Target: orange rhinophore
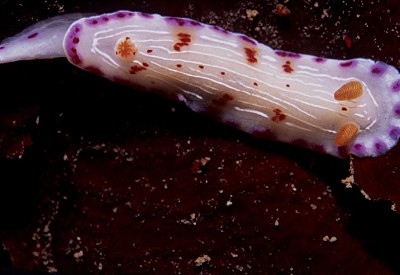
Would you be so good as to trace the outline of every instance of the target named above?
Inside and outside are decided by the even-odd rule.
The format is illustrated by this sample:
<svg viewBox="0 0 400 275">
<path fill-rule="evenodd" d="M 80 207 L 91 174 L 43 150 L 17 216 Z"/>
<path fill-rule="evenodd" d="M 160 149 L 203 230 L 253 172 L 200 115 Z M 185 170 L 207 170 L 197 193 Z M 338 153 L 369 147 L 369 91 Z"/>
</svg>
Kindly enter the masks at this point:
<svg viewBox="0 0 400 275">
<path fill-rule="evenodd" d="M 356 99 L 362 96 L 363 92 L 363 84 L 359 81 L 350 81 L 339 88 L 334 94 L 334 98 L 339 101 L 348 101 Z"/>
<path fill-rule="evenodd" d="M 336 135 L 334 142 L 336 146 L 341 147 L 346 145 L 352 141 L 357 135 L 359 130 L 359 126 L 354 123 L 346 123 L 339 129 Z"/>
</svg>

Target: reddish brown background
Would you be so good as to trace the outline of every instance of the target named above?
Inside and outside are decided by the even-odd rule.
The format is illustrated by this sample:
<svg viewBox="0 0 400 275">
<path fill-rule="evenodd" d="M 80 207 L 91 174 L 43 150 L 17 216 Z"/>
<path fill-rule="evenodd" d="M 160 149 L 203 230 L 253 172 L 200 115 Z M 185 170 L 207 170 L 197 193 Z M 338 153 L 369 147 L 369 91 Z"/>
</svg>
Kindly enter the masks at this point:
<svg viewBox="0 0 400 275">
<path fill-rule="evenodd" d="M 400 203 L 400 146 L 379 158 L 354 160 L 356 185 L 347 189 L 341 181 L 349 175 L 349 160 L 342 160 L 286 145 L 256 139 L 187 110 L 180 104 L 125 88 L 77 69 L 64 60 L 21 62 L 0 66 L 1 93 L 0 111 L 0 240 L 5 246 L 0 255 L 0 273 L 14 268 L 35 271 L 57 271 L 63 274 L 95 273 L 150 274 L 258 274 L 400 274 L 400 220 L 393 203 Z M 62 13 L 77 12 L 104 12 L 126 9 L 173 16 L 184 16 L 246 34 L 275 48 L 333 58 L 372 57 L 400 68 L 400 2 L 396 0 L 366 1 L 285 1 L 292 14 L 284 19 L 273 12 L 278 1 L 173 1 L 110 1 L 2 0 L 0 4 L 0 40 L 42 19 Z M 207 169 L 198 175 L 191 173 L 196 160 L 210 156 Z M 211 260 L 197 267 L 195 259 L 207 254 Z M 246 9 L 257 10 L 259 14 L 250 20 L 246 17 Z M 370 201 L 360 192 L 361 188 L 370 196 Z M 323 240 L 335 236 L 335 242 Z"/>
</svg>

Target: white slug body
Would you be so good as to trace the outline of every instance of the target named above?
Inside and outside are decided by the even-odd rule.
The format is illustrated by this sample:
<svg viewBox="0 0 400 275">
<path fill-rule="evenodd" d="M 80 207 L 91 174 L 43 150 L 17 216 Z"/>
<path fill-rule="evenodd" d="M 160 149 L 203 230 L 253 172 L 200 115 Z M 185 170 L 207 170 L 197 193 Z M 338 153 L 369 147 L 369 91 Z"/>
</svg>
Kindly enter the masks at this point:
<svg viewBox="0 0 400 275">
<path fill-rule="evenodd" d="M 384 63 L 367 59 L 335 60 L 271 49 L 242 34 L 232 33 L 215 26 L 206 25 L 190 19 L 169 17 L 126 11 L 83 18 L 72 23 L 65 35 L 63 45 L 66 56 L 71 63 L 81 68 L 107 78 L 142 90 L 157 91 L 167 97 L 183 101 L 194 111 L 211 114 L 221 121 L 257 136 L 294 144 L 340 157 L 352 154 L 360 157 L 381 155 L 397 144 L 400 134 L 400 75 L 397 69 Z M 3 56 L 0 44 L 0 63 Z"/>
</svg>

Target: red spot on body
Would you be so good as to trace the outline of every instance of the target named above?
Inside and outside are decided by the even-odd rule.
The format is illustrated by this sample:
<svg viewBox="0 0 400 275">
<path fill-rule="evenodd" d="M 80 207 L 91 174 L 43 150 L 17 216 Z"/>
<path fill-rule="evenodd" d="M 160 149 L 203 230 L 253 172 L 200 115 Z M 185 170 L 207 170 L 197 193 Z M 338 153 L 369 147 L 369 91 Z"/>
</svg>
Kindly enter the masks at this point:
<svg viewBox="0 0 400 275">
<path fill-rule="evenodd" d="M 223 72 L 220 72 L 221 75 L 225 75 L 227 73 Z"/>
<path fill-rule="evenodd" d="M 277 108 L 272 111 L 276 114 L 270 119 L 274 122 L 279 122 L 285 120 L 287 116 L 285 114 L 284 115 L 280 109 Z"/>
<path fill-rule="evenodd" d="M 143 66 L 145 67 L 149 67 L 149 64 L 145 62 L 143 62 Z"/>
<path fill-rule="evenodd" d="M 123 13 L 118 13 L 116 16 L 120 18 L 126 17 L 125 16 L 125 14 Z"/>
<path fill-rule="evenodd" d="M 181 64 L 177 64 L 176 67 L 181 68 L 183 66 Z"/>
<path fill-rule="evenodd" d="M 74 37 L 72 41 L 74 44 L 78 44 L 80 40 L 79 39 L 78 37 Z"/>
<path fill-rule="evenodd" d="M 101 19 L 106 22 L 109 21 L 109 18 L 105 16 L 104 15 Z"/>
<path fill-rule="evenodd" d="M 185 46 L 189 46 L 191 42 L 191 35 L 187 33 L 179 33 L 177 34 L 178 42 L 175 43 L 173 47 L 175 51 L 181 51 L 181 48 Z"/>
<path fill-rule="evenodd" d="M 346 61 L 348 62 L 344 62 L 340 63 L 340 66 L 343 67 L 348 67 L 352 65 L 353 63 L 353 61 Z"/>
<path fill-rule="evenodd" d="M 71 62 L 75 64 L 80 64 L 82 62 L 80 58 L 78 57 L 80 56 L 74 55 L 72 56 L 71 57 Z"/>
<path fill-rule="evenodd" d="M 95 25 L 96 24 L 99 22 L 96 20 L 92 20 L 92 22 L 91 23 Z"/>
<path fill-rule="evenodd" d="M 291 86 L 289 84 L 285 84 L 287 85 L 285 86 L 289 88 Z"/>
<path fill-rule="evenodd" d="M 146 51 L 148 52 L 146 53 L 152 53 L 154 51 L 150 49 Z"/>
<path fill-rule="evenodd" d="M 36 32 L 31 34 L 26 38 L 31 39 L 37 36 L 39 34 Z"/>
<path fill-rule="evenodd" d="M 275 54 L 282 57 L 296 58 L 300 58 L 301 56 L 301 55 L 296 53 L 283 51 L 275 51 Z"/>
<path fill-rule="evenodd" d="M 284 71 L 284 72 L 288 73 L 292 73 L 294 70 L 291 65 L 291 62 L 289 61 L 285 61 L 287 62 L 283 65 L 282 66 L 282 67 Z"/>
<path fill-rule="evenodd" d="M 253 48 L 249 48 L 245 47 L 244 50 L 247 60 L 250 63 L 257 63 L 258 61 L 256 57 L 257 53 L 257 50 Z"/>
<path fill-rule="evenodd" d="M 233 97 L 230 95 L 226 93 L 224 94 L 218 98 L 217 99 L 213 99 L 212 102 L 214 104 L 220 106 L 226 105 L 229 101 L 233 100 Z"/>
<path fill-rule="evenodd" d="M 326 59 L 321 57 L 317 57 L 313 60 L 318 63 L 322 63 L 326 61 Z"/>
<path fill-rule="evenodd" d="M 347 111 L 347 108 L 346 107 L 342 107 L 341 110 L 343 111 Z"/>
<path fill-rule="evenodd" d="M 136 66 L 131 66 L 130 69 L 129 73 L 131 74 L 135 74 L 141 71 L 146 70 L 146 67 L 145 67 L 141 65 L 134 65 Z"/>
<path fill-rule="evenodd" d="M 253 83 L 254 86 L 258 86 L 258 83 L 256 82 Z"/>
<path fill-rule="evenodd" d="M 373 68 L 371 72 L 374 74 L 380 74 L 381 73 L 381 69 L 376 67 L 377 68 Z"/>
<path fill-rule="evenodd" d="M 203 65 L 199 65 L 200 70 L 201 69 L 204 69 L 204 66 Z"/>
<path fill-rule="evenodd" d="M 98 68 L 93 66 L 89 66 L 85 68 L 86 70 L 90 72 L 98 75 L 102 76 L 105 74 Z"/>
<path fill-rule="evenodd" d="M 185 20 L 181 19 L 182 18 L 177 18 L 176 20 L 179 26 L 184 26 L 185 24 Z"/>
</svg>

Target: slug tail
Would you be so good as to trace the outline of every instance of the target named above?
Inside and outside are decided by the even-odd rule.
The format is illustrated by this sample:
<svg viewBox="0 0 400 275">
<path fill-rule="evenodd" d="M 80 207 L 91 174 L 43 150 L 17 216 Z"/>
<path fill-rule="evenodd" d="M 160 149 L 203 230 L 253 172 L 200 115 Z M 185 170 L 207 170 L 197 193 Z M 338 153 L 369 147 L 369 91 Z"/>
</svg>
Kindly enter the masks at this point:
<svg viewBox="0 0 400 275">
<path fill-rule="evenodd" d="M 70 14 L 57 16 L 41 21 L 31 26 L 14 36 L 3 40 L 0 44 L 0 64 L 13 62 L 23 60 L 46 59 L 65 57 L 63 46 L 63 40 L 68 27 L 75 21 L 89 14 L 76 13 Z"/>
</svg>

